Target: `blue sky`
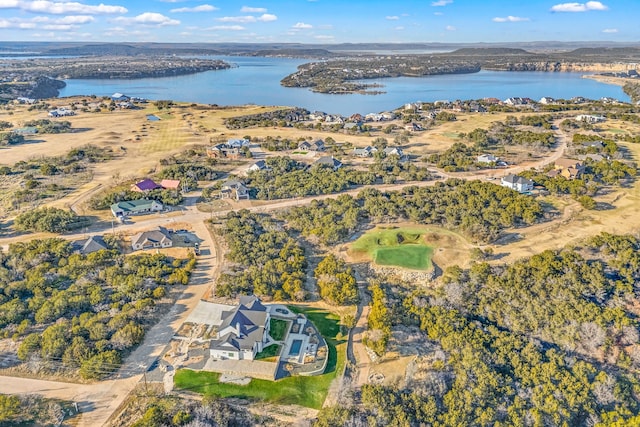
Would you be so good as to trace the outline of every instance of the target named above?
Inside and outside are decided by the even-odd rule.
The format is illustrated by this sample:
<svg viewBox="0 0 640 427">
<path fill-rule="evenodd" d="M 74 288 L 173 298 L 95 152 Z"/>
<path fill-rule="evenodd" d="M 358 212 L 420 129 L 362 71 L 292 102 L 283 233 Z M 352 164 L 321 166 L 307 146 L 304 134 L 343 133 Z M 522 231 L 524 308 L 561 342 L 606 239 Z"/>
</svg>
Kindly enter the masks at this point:
<svg viewBox="0 0 640 427">
<path fill-rule="evenodd" d="M 312 43 L 377 42 L 499 42 L 522 41 L 640 41 L 640 33 L 637 20 L 640 15 L 640 0 L 612 0 L 577 2 L 530 0 L 399 0 L 395 1 L 381 0 L 156 0 L 139 1 L 135 0 L 0 0 L 0 40 L 11 41 L 101 41 L 198 42 L 289 42 Z"/>
</svg>

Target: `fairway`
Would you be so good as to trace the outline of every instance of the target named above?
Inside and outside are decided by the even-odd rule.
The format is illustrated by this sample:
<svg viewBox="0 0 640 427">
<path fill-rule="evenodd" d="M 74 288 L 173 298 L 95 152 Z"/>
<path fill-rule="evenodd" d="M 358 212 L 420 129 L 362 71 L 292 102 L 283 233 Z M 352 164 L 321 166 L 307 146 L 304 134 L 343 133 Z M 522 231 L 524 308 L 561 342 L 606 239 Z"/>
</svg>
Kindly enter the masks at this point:
<svg viewBox="0 0 640 427">
<path fill-rule="evenodd" d="M 427 270 L 432 268 L 431 258 L 433 254 L 433 248 L 424 243 L 423 234 L 423 230 L 406 227 L 401 228 L 379 229 L 366 234 L 352 244 L 351 250 L 354 252 L 362 252 L 367 253 L 372 261 L 378 265 L 389 266 L 393 266 L 415 270 Z"/>
</svg>

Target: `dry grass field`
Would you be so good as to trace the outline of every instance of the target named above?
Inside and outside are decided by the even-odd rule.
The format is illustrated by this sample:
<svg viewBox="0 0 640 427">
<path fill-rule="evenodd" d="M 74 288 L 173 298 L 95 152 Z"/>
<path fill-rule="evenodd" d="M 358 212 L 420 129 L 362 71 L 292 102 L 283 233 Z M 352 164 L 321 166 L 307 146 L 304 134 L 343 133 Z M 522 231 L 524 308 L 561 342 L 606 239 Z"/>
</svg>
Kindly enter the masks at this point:
<svg viewBox="0 0 640 427">
<path fill-rule="evenodd" d="M 367 136 L 302 129 L 273 127 L 230 130 L 224 126 L 224 120 L 230 117 L 268 112 L 280 107 L 245 106 L 220 108 L 191 104 L 181 104 L 162 111 L 149 102 L 143 109 L 94 112 L 80 112 L 75 116 L 64 118 L 72 123 L 73 133 L 36 135 L 28 138 L 34 142 L 0 149 L 0 163 L 6 165 L 37 157 L 63 155 L 73 148 L 88 144 L 111 148 L 115 154 L 114 159 L 93 165 L 91 182 L 78 184 L 76 190 L 51 204 L 61 207 L 70 206 L 100 190 L 111 186 L 116 178 L 123 179 L 141 178 L 159 169 L 160 160 L 195 145 L 208 144 L 211 140 L 243 137 L 262 138 L 269 136 L 293 139 L 303 138 L 310 139 L 331 137 L 339 142 L 349 142 L 355 146 L 365 146 L 378 137 L 387 138 L 392 144 L 393 136 L 378 131 Z M 509 243 L 492 247 L 496 254 L 503 254 L 499 262 L 515 259 L 550 248 L 558 248 L 587 236 L 604 231 L 620 233 L 635 232 L 640 229 L 640 217 L 637 213 L 640 200 L 640 187 L 637 183 L 634 187 L 618 189 L 596 197 L 601 206 L 609 205 L 616 208 L 586 211 L 572 201 L 550 200 L 562 213 L 561 219 L 524 229 L 511 230 L 521 237 Z M 457 112 L 458 120 L 451 122 L 443 123 L 429 130 L 411 134 L 405 147 L 407 152 L 418 155 L 444 150 L 459 139 L 457 134 L 479 128 L 488 128 L 492 122 L 505 120 L 508 114 L 518 115 L 527 114 L 499 113 L 471 114 Z M 444 267 L 455 263 L 464 265 L 469 262 L 468 252 L 472 246 L 462 237 L 435 230 L 433 236 L 446 236 L 452 242 L 433 242 L 438 249 L 434 255 L 435 264 Z M 28 111 L 26 106 L 14 106 L 11 111 L 0 110 L 0 119 L 21 127 L 28 120 L 47 118 L 47 111 Z M 636 135 L 640 132 L 640 126 L 612 119 L 600 125 L 601 131 L 610 136 L 627 134 Z M 640 163 L 640 146 L 621 143 L 630 158 Z M 81 98 L 51 99 L 51 108 L 67 106 Z M 162 120 L 148 121 L 147 114 L 156 114 Z"/>
</svg>

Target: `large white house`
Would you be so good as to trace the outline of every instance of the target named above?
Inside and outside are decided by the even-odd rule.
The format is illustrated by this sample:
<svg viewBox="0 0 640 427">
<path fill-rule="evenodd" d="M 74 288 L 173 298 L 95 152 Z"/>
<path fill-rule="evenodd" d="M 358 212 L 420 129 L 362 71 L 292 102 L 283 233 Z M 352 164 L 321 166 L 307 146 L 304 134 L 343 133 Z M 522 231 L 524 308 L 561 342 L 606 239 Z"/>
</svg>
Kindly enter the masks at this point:
<svg viewBox="0 0 640 427">
<path fill-rule="evenodd" d="M 261 352 L 268 339 L 270 324 L 270 314 L 266 308 L 256 296 L 242 296 L 238 305 L 233 310 L 222 312 L 222 323 L 219 327 L 217 339 L 213 340 L 210 345 L 210 356 L 217 359 L 253 360 L 257 353 Z"/>
<path fill-rule="evenodd" d="M 510 174 L 502 178 L 501 182 L 502 186 L 504 186 L 516 191 L 523 193 L 528 192 L 533 190 L 533 181 L 513 174 Z"/>
</svg>

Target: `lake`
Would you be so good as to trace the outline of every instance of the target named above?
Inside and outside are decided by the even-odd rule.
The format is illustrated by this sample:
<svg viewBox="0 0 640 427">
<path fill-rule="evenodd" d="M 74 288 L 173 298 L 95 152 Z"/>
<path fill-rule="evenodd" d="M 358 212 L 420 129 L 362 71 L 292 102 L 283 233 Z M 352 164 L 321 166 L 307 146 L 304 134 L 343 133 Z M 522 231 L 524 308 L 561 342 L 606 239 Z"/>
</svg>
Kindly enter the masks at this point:
<svg viewBox="0 0 640 427">
<path fill-rule="evenodd" d="M 386 93 L 377 95 L 335 95 L 314 93 L 306 88 L 286 88 L 280 85 L 280 79 L 297 70 L 297 66 L 308 61 L 299 59 L 249 57 L 224 57 L 214 57 L 238 66 L 229 69 L 175 77 L 128 80 L 67 80 L 67 87 L 61 90 L 60 96 L 89 95 L 107 96 L 117 92 L 142 98 L 224 105 L 242 105 L 246 104 L 292 106 L 344 115 L 362 114 L 392 110 L 410 102 L 422 101 L 478 99 L 488 97 L 503 99 L 510 97 L 527 97 L 537 100 L 544 96 L 567 99 L 577 96 L 593 99 L 598 99 L 605 96 L 628 102 L 629 98 L 620 87 L 582 78 L 582 73 L 515 72 L 487 71 L 471 74 L 445 75 L 421 77 L 405 77 L 368 80 L 367 83 L 381 83 Z"/>
</svg>

